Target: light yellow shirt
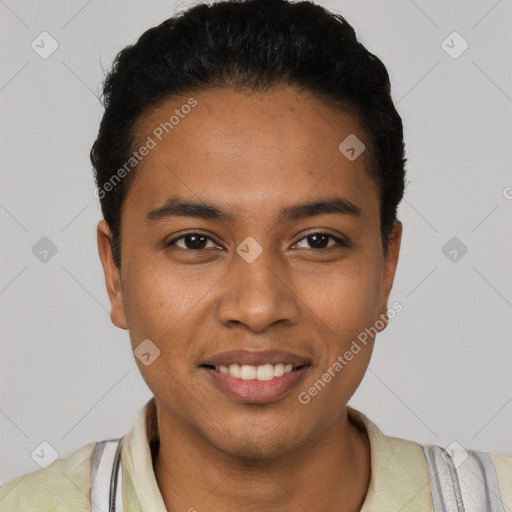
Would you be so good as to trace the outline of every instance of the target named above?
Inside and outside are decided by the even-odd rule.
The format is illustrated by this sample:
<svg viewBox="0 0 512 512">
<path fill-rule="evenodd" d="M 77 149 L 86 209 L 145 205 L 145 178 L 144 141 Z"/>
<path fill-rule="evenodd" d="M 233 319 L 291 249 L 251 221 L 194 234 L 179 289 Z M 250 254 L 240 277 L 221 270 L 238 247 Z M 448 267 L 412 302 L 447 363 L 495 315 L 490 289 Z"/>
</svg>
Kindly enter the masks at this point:
<svg viewBox="0 0 512 512">
<path fill-rule="evenodd" d="M 387 436 L 363 414 L 351 407 L 347 407 L 348 416 L 366 431 L 371 445 L 371 476 L 368 492 L 362 508 L 362 512 L 433 512 L 433 508 L 427 467 L 421 445 L 411 441 Z M 0 487 L 0 512 L 90 512 L 90 458 L 96 443 L 90 443 L 67 457 L 54 461 L 49 467 L 31 472 L 17 478 Z M 121 454 L 123 477 L 123 504 L 125 512 L 167 512 L 154 474 L 150 444 L 158 439 L 155 400 L 153 396 L 139 412 L 132 428 L 125 438 Z M 489 453 L 497 473 L 501 496 L 505 510 L 512 512 L 512 458 Z"/>
</svg>

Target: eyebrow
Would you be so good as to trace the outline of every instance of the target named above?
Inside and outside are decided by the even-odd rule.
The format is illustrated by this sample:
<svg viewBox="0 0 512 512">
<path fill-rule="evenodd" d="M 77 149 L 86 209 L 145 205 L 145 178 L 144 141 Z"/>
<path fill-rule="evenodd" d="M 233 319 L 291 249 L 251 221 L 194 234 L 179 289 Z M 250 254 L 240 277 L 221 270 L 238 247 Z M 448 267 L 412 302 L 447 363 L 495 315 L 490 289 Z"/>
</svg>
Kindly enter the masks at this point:
<svg viewBox="0 0 512 512">
<path fill-rule="evenodd" d="M 232 212 L 224 209 L 214 204 L 208 203 L 203 201 L 199 202 L 189 200 L 176 195 L 168 198 L 165 204 L 149 212 L 146 216 L 146 223 L 162 220 L 175 216 L 200 218 L 210 220 L 233 221 L 236 217 Z M 289 220 L 297 220 L 318 215 L 332 214 L 356 217 L 360 216 L 362 212 L 361 208 L 345 198 L 337 196 L 331 196 L 303 203 L 291 205 L 283 208 L 279 214 L 278 221 L 283 222 Z"/>
</svg>

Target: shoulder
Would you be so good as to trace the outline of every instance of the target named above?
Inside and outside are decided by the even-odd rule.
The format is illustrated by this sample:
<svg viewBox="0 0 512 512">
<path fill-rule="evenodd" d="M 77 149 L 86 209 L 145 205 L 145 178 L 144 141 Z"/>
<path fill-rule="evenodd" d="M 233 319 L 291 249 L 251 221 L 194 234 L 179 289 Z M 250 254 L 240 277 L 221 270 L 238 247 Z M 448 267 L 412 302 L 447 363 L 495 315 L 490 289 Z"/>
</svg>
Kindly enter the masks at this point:
<svg viewBox="0 0 512 512">
<path fill-rule="evenodd" d="M 498 474 L 509 479 L 509 483 L 512 483 L 512 456 L 507 456 L 499 454 L 488 452 L 484 452 L 490 457 L 495 467 Z"/>
<path fill-rule="evenodd" d="M 440 446 L 420 443 L 410 440 L 386 435 L 371 421 L 363 414 L 351 408 L 347 408 L 350 417 L 355 423 L 365 427 L 371 442 L 372 474 L 369 494 L 366 501 L 364 511 L 382 510 L 382 502 L 389 502 L 396 510 L 420 512 L 431 512 L 434 508 L 434 501 L 439 502 L 438 496 L 446 496 L 449 502 L 462 498 L 471 503 L 489 498 L 493 502 L 501 503 L 512 511 L 512 457 L 483 451 L 466 449 L 454 441 L 444 448 Z M 484 501 L 481 510 L 491 511 Z M 493 508 L 492 510 L 502 510 L 502 508 Z"/>
<path fill-rule="evenodd" d="M 496 472 L 499 485 L 500 493 L 503 503 L 507 510 L 512 510 L 512 457 L 493 453 L 487 453 L 493 463 Z"/>
<path fill-rule="evenodd" d="M 480 450 L 464 449 L 460 444 L 453 442 L 445 448 L 438 446 L 430 445 L 425 447 L 425 453 L 428 461 L 430 477 L 434 477 L 432 483 L 434 492 L 439 495 L 443 495 L 446 502 L 447 496 L 456 499 L 459 494 L 462 501 L 477 505 L 482 510 L 504 510 L 503 505 L 508 510 L 512 510 L 512 458 L 502 455 Z"/>
<path fill-rule="evenodd" d="M 72 510 L 79 512 L 90 511 L 90 460 L 96 441 L 80 448 L 67 457 L 55 460 L 51 465 L 20 476 L 0 486 L 0 509 L 4 512 L 11 512 L 23 510 L 29 510 L 33 512 L 59 511 Z"/>
</svg>

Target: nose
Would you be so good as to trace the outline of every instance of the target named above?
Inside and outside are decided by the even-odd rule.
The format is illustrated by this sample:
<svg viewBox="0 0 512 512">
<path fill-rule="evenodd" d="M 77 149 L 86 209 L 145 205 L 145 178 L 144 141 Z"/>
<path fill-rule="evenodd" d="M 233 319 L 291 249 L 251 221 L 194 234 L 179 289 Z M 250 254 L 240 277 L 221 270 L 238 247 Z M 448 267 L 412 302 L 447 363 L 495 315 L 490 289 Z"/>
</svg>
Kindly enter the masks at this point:
<svg viewBox="0 0 512 512">
<path fill-rule="evenodd" d="M 270 250 L 264 250 L 252 261 L 236 254 L 233 259 L 232 268 L 223 281 L 220 298 L 218 302 L 217 313 L 219 322 L 226 326 L 235 325 L 243 325 L 254 332 L 263 332 L 273 325 L 279 323 L 291 325 L 297 323 L 300 316 L 300 302 L 290 278 L 290 269 L 286 267 L 279 257 Z"/>
</svg>

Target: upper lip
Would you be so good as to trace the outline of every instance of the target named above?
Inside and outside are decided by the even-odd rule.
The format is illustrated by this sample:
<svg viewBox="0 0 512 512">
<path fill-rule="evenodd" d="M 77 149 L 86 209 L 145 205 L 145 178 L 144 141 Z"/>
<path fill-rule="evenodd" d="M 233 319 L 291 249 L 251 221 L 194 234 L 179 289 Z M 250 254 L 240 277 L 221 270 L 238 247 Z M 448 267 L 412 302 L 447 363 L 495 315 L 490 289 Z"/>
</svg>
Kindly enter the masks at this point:
<svg viewBox="0 0 512 512">
<path fill-rule="evenodd" d="M 271 350 L 258 351 L 240 350 L 230 351 L 219 353 L 207 359 L 203 364 L 214 366 L 236 364 L 258 366 L 263 365 L 268 363 L 273 364 L 291 364 L 294 366 L 303 366 L 311 364 L 310 360 L 306 357 L 287 351 L 276 349 L 269 349 Z"/>
</svg>

